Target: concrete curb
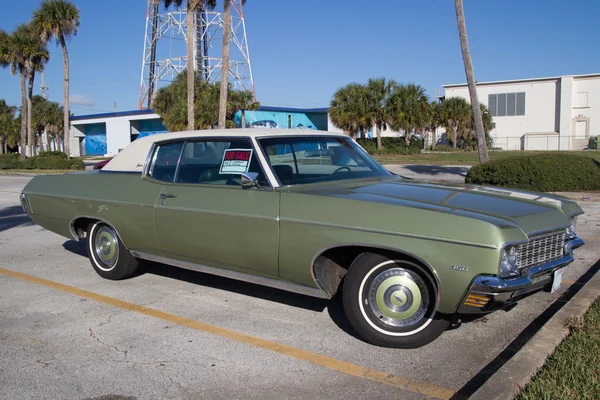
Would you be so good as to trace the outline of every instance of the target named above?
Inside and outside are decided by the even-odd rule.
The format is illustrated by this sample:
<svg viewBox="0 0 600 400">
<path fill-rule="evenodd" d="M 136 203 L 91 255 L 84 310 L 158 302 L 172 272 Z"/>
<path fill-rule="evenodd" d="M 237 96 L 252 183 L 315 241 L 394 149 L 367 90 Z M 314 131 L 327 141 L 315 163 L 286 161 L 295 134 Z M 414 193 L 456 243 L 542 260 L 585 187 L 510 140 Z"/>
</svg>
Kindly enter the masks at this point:
<svg viewBox="0 0 600 400">
<path fill-rule="evenodd" d="M 547 358 L 553 353 L 555 349 L 569 334 L 570 330 L 566 325 L 569 318 L 583 316 L 589 309 L 593 303 L 600 295 L 600 273 L 597 273 L 536 333 L 530 341 L 526 344 L 469 398 L 476 400 L 489 400 L 512 399 L 525 387 L 544 364 Z"/>
</svg>

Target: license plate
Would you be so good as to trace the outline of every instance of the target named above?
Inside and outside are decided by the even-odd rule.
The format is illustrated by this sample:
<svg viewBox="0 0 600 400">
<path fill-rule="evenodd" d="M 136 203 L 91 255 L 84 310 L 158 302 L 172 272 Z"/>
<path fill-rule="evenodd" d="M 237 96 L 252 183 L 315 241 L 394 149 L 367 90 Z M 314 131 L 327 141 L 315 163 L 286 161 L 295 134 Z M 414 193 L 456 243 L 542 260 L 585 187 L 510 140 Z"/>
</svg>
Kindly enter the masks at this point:
<svg viewBox="0 0 600 400">
<path fill-rule="evenodd" d="M 564 271 L 564 268 L 562 268 L 553 272 L 553 280 L 551 289 L 551 293 L 553 293 L 559 288 L 561 284 Z"/>
</svg>

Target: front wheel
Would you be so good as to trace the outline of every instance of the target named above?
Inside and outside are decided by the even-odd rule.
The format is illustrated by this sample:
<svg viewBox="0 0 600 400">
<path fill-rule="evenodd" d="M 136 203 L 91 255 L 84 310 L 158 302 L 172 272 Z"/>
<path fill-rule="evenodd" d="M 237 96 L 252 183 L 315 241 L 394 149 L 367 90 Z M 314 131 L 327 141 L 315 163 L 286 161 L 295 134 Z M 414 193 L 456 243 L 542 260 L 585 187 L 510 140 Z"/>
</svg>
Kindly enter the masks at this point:
<svg viewBox="0 0 600 400">
<path fill-rule="evenodd" d="M 109 225 L 101 221 L 88 225 L 87 236 L 87 246 L 88 256 L 92 265 L 95 270 L 101 277 L 112 280 L 118 280 L 127 278 L 134 274 L 138 267 L 138 263 L 137 259 L 133 257 L 121 241 L 115 230 Z"/>
<path fill-rule="evenodd" d="M 350 267 L 346 275 L 342 294 L 345 313 L 350 323 L 361 338 L 375 345 L 397 348 L 417 348 L 429 343 L 438 337 L 449 325 L 449 318 L 437 312 L 437 286 L 428 272 L 421 266 L 411 261 L 392 259 L 379 254 L 363 253 L 357 257 Z"/>
</svg>

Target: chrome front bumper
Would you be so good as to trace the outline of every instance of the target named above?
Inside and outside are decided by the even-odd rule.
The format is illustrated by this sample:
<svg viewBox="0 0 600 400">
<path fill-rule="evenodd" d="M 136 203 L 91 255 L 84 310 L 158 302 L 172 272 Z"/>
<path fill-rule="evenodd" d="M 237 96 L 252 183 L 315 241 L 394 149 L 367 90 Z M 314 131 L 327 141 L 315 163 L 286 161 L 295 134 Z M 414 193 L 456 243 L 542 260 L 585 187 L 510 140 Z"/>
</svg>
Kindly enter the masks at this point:
<svg viewBox="0 0 600 400">
<path fill-rule="evenodd" d="M 527 295 L 542 289 L 552 283 L 553 272 L 569 264 L 574 261 L 572 250 L 584 245 L 584 241 L 577 236 L 565 242 L 565 253 L 563 257 L 528 269 L 525 275 L 507 279 L 496 276 L 480 275 L 474 279 L 458 310 L 459 313 L 486 313 L 505 308 Z"/>
</svg>

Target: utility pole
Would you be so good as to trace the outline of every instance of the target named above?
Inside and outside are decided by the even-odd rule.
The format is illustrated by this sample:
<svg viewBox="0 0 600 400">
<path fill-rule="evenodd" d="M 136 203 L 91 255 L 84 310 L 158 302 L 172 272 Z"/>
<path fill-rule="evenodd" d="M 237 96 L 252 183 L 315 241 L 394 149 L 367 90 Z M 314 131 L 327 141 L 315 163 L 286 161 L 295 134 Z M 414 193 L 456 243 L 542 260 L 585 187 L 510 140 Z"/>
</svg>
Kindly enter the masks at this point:
<svg viewBox="0 0 600 400">
<path fill-rule="evenodd" d="M 40 86 L 41 90 L 41 94 L 44 99 L 47 100 L 48 96 L 49 86 L 45 84 L 45 75 L 43 71 L 41 74 L 41 84 Z"/>
</svg>

